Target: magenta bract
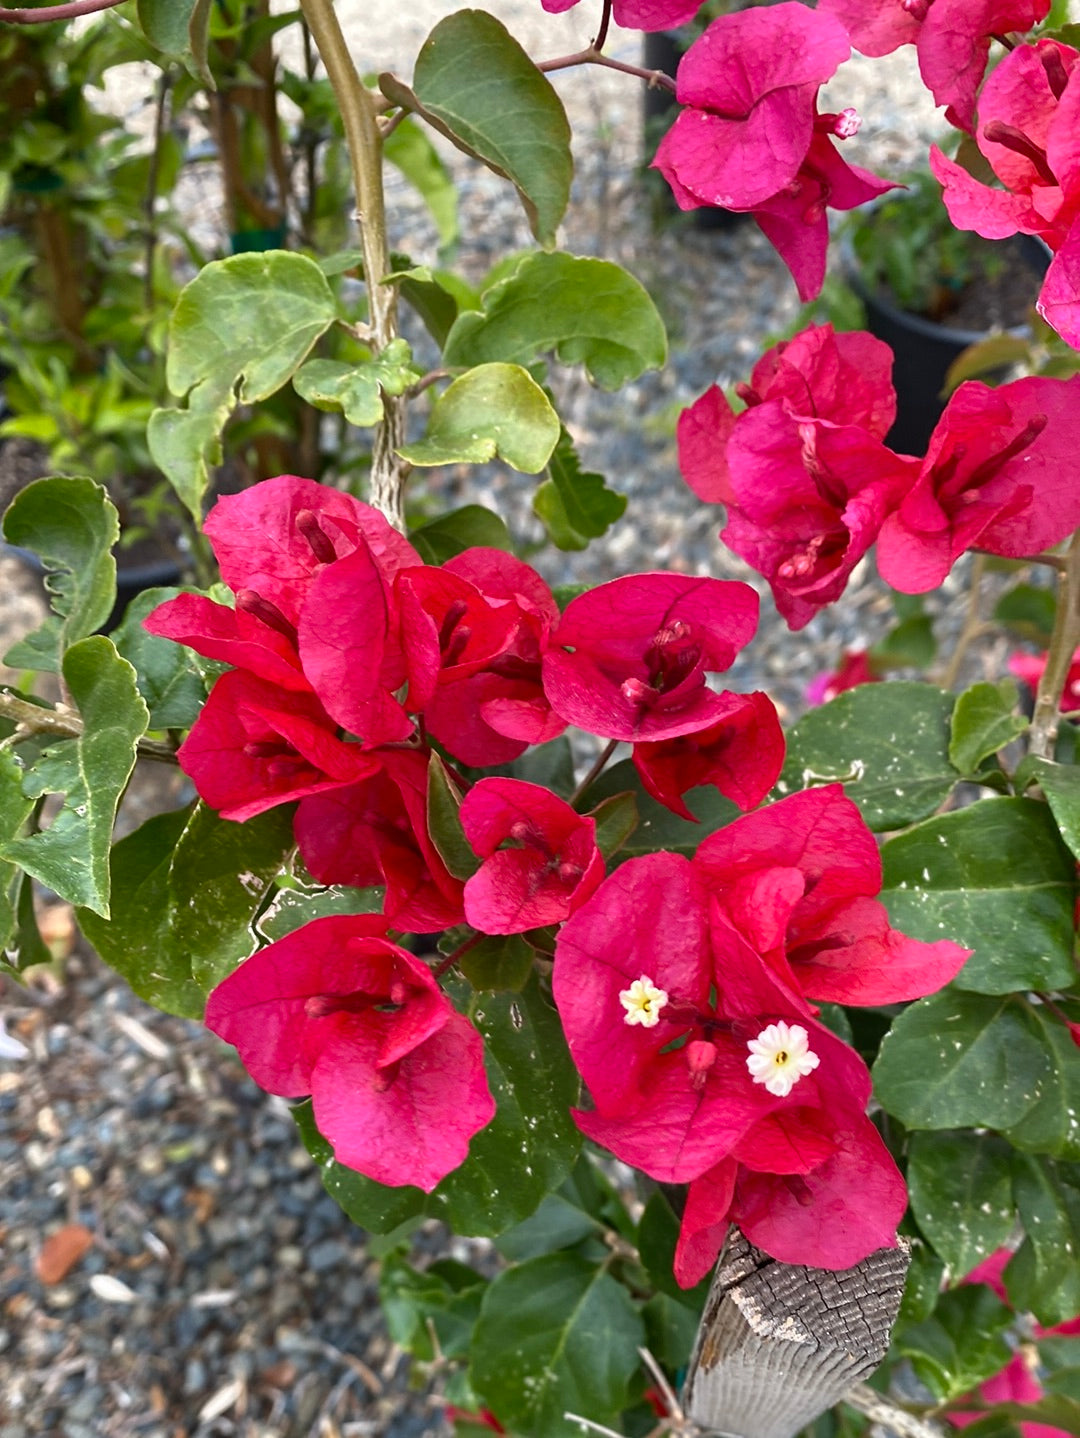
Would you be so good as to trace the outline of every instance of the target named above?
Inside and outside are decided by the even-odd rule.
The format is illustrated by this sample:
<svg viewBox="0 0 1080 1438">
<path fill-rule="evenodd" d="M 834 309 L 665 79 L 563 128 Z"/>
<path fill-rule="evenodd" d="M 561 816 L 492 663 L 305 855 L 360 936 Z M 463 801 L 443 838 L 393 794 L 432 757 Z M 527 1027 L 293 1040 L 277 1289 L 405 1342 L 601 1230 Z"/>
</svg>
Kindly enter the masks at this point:
<svg viewBox="0 0 1080 1438">
<path fill-rule="evenodd" d="M 601 737 L 633 741 L 653 741 L 698 731 L 724 716 L 728 706 L 705 683 L 706 673 L 726 670 L 757 628 L 758 596 L 747 584 L 667 573 L 647 573 L 613 580 L 574 598 L 567 607 L 543 658 L 543 685 L 552 709 L 565 720 Z"/>
<path fill-rule="evenodd" d="M 311 1094 L 315 1121 L 342 1164 L 390 1186 L 414 1185 L 428 1192 L 466 1158 L 470 1138 L 490 1121 L 495 1109 L 485 1076 L 481 1036 L 452 1006 L 422 962 L 386 939 L 386 921 L 378 916 L 320 918 L 254 954 L 211 992 L 206 1009 L 206 1025 L 237 1049 L 252 1078 L 268 1091 L 290 1098 Z"/>
<path fill-rule="evenodd" d="M 485 934 L 511 934 L 563 921 L 590 896 L 604 877 L 604 863 L 596 844 L 594 819 L 577 814 L 565 801 L 538 785 L 508 778 L 480 779 L 465 795 L 459 814 L 466 838 L 482 862 L 478 872 L 465 883 L 464 897 L 466 921 Z"/>
<path fill-rule="evenodd" d="M 624 28 L 654 31 L 677 27 L 693 19 L 704 0 L 614 0 L 612 15 L 616 24 Z M 541 0 L 542 8 L 549 13 L 563 13 L 577 4 L 579 0 Z"/>
</svg>

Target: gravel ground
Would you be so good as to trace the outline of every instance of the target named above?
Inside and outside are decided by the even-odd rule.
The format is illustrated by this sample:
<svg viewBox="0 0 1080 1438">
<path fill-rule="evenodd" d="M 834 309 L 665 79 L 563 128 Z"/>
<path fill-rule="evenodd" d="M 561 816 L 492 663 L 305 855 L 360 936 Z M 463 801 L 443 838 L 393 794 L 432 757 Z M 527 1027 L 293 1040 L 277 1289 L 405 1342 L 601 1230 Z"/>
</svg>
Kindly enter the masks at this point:
<svg viewBox="0 0 1080 1438">
<path fill-rule="evenodd" d="M 281 1103 L 254 1088 L 227 1049 L 197 1026 L 152 1012 L 79 946 L 25 990 L 4 981 L 0 1009 L 29 1057 L 0 1065 L 0 1438 L 225 1438 L 333 1438 L 365 1434 L 413 1438 L 446 1432 L 436 1398 L 410 1389 L 407 1365 L 387 1339 L 375 1298 L 376 1261 L 321 1186 Z M 596 69 L 557 77 L 575 127 L 578 173 L 565 238 L 571 250 L 618 260 L 640 277 L 660 302 L 673 339 L 672 363 L 615 396 L 600 394 L 570 371 L 555 376 L 561 407 L 586 462 L 631 496 L 627 519 L 583 555 L 540 554 L 535 561 L 551 581 L 604 578 L 648 566 L 747 578 L 716 541 L 719 516 L 699 506 L 677 475 L 673 428 L 678 409 L 712 382 L 743 379 L 766 340 L 794 322 L 797 306 L 789 275 L 752 224 L 710 234 L 678 224 L 655 234 L 639 176 L 640 92 L 622 77 Z M 810 676 L 850 645 L 869 642 L 882 622 L 883 598 L 868 576 L 859 575 L 845 602 L 793 638 L 767 604 L 760 637 L 732 675 L 732 688 L 768 688 L 790 718 Z M 827 104 L 859 106 L 867 121 L 848 158 L 893 173 L 933 134 L 933 112 L 909 72 L 910 51 L 895 64 L 849 67 Z M 339 9 L 361 66 L 389 63 L 405 73 L 423 34 L 452 6 L 427 0 L 340 0 Z M 495 256 L 529 240 L 510 187 L 448 150 L 461 184 L 466 266 L 478 278 Z M 499 0 L 489 6 L 540 56 L 581 48 L 596 17 L 589 0 L 561 17 L 543 16 L 537 0 Z M 537 537 L 528 506 L 533 481 L 488 470 L 445 477 L 446 498 L 485 500 L 506 509 L 519 539 Z M 395 180 L 389 197 L 402 244 L 419 259 L 434 259 L 434 234 L 410 193 Z M 12 560 L 0 567 L 0 630 L 25 629 L 39 599 Z M 49 1273 L 48 1239 L 62 1229 L 90 1245 L 64 1274 Z M 617 31 L 615 54 L 635 60 L 638 38 Z M 173 803 L 156 775 L 144 803 Z M 113 98 L 127 108 L 138 105 L 138 80 Z M 69 921 L 60 909 L 51 915 L 62 952 Z"/>
</svg>

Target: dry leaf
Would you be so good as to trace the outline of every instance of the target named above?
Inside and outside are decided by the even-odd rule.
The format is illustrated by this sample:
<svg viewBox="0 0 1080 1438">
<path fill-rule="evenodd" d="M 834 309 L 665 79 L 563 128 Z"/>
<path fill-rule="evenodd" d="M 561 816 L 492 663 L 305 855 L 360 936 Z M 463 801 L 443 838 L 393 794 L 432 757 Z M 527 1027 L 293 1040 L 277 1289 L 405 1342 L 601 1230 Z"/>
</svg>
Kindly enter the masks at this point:
<svg viewBox="0 0 1080 1438">
<path fill-rule="evenodd" d="M 82 1224 L 69 1224 L 56 1231 L 46 1239 L 38 1256 L 35 1267 L 37 1276 L 42 1283 L 52 1285 L 62 1281 L 93 1244 L 93 1233 Z"/>
</svg>

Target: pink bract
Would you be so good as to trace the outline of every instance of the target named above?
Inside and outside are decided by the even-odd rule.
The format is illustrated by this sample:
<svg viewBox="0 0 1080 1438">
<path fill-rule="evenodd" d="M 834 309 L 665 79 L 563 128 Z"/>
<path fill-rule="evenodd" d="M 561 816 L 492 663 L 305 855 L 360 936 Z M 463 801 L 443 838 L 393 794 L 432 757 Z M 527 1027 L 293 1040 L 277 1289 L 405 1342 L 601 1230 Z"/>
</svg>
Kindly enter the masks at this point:
<svg viewBox="0 0 1080 1438">
<path fill-rule="evenodd" d="M 577 814 L 567 803 L 541 786 L 509 778 L 481 778 L 465 795 L 459 815 L 468 842 L 482 862 L 478 871 L 464 884 L 465 921 L 485 934 L 511 934 L 563 921 L 588 898 L 604 877 L 604 862 L 596 844 L 594 819 Z"/>
<path fill-rule="evenodd" d="M 315 1121 L 341 1163 L 385 1185 L 416 1185 L 428 1192 L 466 1158 L 470 1138 L 490 1121 L 495 1109 L 485 1076 L 481 1036 L 453 1007 L 423 963 L 386 939 L 386 920 L 372 916 L 320 918 L 254 954 L 211 992 L 206 1009 L 206 1025 L 237 1049 L 248 1072 L 266 1090 L 290 1098 L 311 1094 Z"/>
<path fill-rule="evenodd" d="M 799 792 L 722 828 L 703 841 L 692 862 L 712 900 L 751 947 L 765 958 L 781 981 L 812 1000 L 856 1004 L 884 1004 L 916 998 L 934 992 L 954 977 L 971 952 L 947 940 L 926 943 L 909 938 L 890 927 L 884 907 L 874 897 L 881 889 L 880 856 L 875 839 L 839 784 Z"/>
<path fill-rule="evenodd" d="M 829 702 L 843 692 L 867 683 L 880 682 L 881 675 L 875 673 L 870 655 L 866 650 L 846 651 L 836 669 L 819 674 L 807 687 L 805 696 L 808 704 L 817 706 Z"/>
<path fill-rule="evenodd" d="M 765 693 L 742 695 L 725 692 L 717 696 L 728 704 L 727 713 L 704 729 L 675 738 L 634 745 L 632 760 L 645 789 L 659 802 L 687 820 L 696 819 L 683 798 L 689 790 L 702 786 L 712 786 L 743 810 L 751 809 L 761 802 L 779 777 L 785 754 L 784 736 L 775 706 Z"/>
<path fill-rule="evenodd" d="M 1054 252 L 1037 308 L 1067 343 L 1080 348 L 1080 82 L 1077 50 L 1048 39 L 1015 48 L 988 77 L 979 100 L 978 145 L 1006 189 L 991 189 L 933 147 L 930 156 L 931 169 L 944 186 L 944 201 L 956 227 L 974 230 L 988 238 L 1002 238 L 1020 231 L 1041 237 Z"/>
<path fill-rule="evenodd" d="M 948 120 L 969 131 L 972 127 L 976 97 L 989 57 L 991 37 L 1014 31 L 1026 32 L 1048 15 L 1051 0 L 820 0 L 819 10 L 838 19 L 846 29 L 855 48 L 867 56 L 882 57 L 908 42 L 916 45 L 921 76 L 938 104 L 950 106 Z"/>
<path fill-rule="evenodd" d="M 395 926 L 415 932 L 433 932 L 463 922 L 463 885 L 448 872 L 428 832 L 426 815 L 427 759 L 419 750 L 379 749 L 367 752 L 379 763 L 378 772 L 358 783 L 302 799 L 294 819 L 294 833 L 307 869 L 320 883 L 356 886 L 386 886 L 383 913 Z"/>
<path fill-rule="evenodd" d="M 728 705 L 705 684 L 705 673 L 725 671 L 756 630 L 759 597 L 746 584 L 667 573 L 646 573 L 609 581 L 571 600 L 543 658 L 543 686 L 552 709 L 565 720 L 601 737 L 634 741 L 655 741 L 695 732 L 724 717 Z"/>
<path fill-rule="evenodd" d="M 1080 441 L 1080 375 L 1064 380 L 1031 376 L 992 390 L 975 380 L 963 383 L 951 398 L 933 434 L 917 481 L 882 526 L 877 552 L 879 570 L 886 581 L 906 593 L 923 592 L 941 585 L 958 556 L 971 547 L 1014 559 L 1034 555 L 1066 538 L 1080 522 L 1080 487 L 1074 461 Z"/>
<path fill-rule="evenodd" d="M 1025 682 L 1034 694 L 1038 687 L 1047 663 L 1047 652 L 1043 651 L 1039 656 L 1020 652 L 1012 654 L 1009 658 L 1008 665 L 1010 673 Z M 1080 649 L 1076 649 L 1064 682 L 1059 702 L 1062 710 L 1073 711 L 1080 709 Z"/>
<path fill-rule="evenodd" d="M 623 28 L 654 31 L 677 27 L 690 21 L 701 7 L 703 0 L 614 0 L 612 15 L 616 24 Z M 579 0 L 541 0 L 542 8 L 549 13 L 564 13 L 577 4 Z"/>
<path fill-rule="evenodd" d="M 192 780 L 201 798 L 226 819 L 243 821 L 280 804 L 353 783 L 376 771 L 379 763 L 357 745 L 343 742 L 314 694 L 285 690 L 240 669 L 221 675 L 178 753 L 179 765 Z"/>
</svg>

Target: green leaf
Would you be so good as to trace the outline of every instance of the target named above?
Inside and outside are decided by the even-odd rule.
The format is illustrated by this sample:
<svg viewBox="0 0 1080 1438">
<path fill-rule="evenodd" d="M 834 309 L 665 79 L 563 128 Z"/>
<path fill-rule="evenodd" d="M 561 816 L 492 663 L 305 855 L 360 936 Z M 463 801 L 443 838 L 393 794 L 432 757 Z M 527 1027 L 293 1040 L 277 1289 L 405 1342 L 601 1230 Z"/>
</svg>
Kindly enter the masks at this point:
<svg viewBox="0 0 1080 1438">
<path fill-rule="evenodd" d="M 1026 360 L 1030 361 L 1030 340 L 1025 336 L 999 333 L 972 344 L 962 351 L 950 365 L 945 376 L 943 394 L 950 395 L 965 380 L 991 375 L 1007 366 Z"/>
<path fill-rule="evenodd" d="M 933 1312 L 944 1280 L 945 1266 L 940 1257 L 919 1236 L 907 1235 L 911 1248 L 911 1261 L 906 1278 L 897 1324 L 898 1328 L 923 1321 Z"/>
<path fill-rule="evenodd" d="M 476 873 L 480 865 L 480 861 L 467 840 L 459 817 L 462 795 L 456 784 L 451 780 L 442 759 L 433 751 L 428 768 L 427 805 L 427 823 L 432 840 L 450 874 L 460 880 L 466 880 Z"/>
<path fill-rule="evenodd" d="M 390 1254 L 382 1261 L 379 1282 L 379 1297 L 391 1339 L 400 1347 L 423 1362 L 433 1362 L 437 1351 L 446 1359 L 466 1357 L 487 1280 L 474 1270 L 453 1260 L 440 1260 L 419 1272 L 399 1254 Z"/>
<path fill-rule="evenodd" d="M 590 540 L 603 534 L 626 510 L 626 496 L 607 489 L 603 476 L 582 471 L 580 459 L 567 432 L 564 428 L 547 469 L 550 477 L 540 485 L 534 497 L 533 508 L 546 527 L 554 543 L 563 550 L 580 550 L 586 548 Z"/>
<path fill-rule="evenodd" d="M 386 159 L 396 166 L 424 200 L 438 230 L 440 250 L 445 250 L 454 244 L 459 234 L 456 185 L 427 134 L 411 118 L 405 118 L 384 139 L 383 148 Z"/>
<path fill-rule="evenodd" d="M 471 1140 L 468 1160 L 443 1180 L 429 1196 L 412 1187 L 388 1189 L 336 1163 L 328 1146 L 316 1131 L 307 1105 L 293 1111 L 307 1146 L 320 1165 L 324 1186 L 355 1222 L 377 1233 L 385 1233 L 418 1214 L 443 1219 L 456 1233 L 495 1236 L 534 1212 L 543 1197 L 561 1184 L 577 1157 L 582 1139 L 568 1112 L 579 1096 L 579 1081 L 568 1054 L 557 1014 L 541 994 L 535 980 L 518 994 L 486 993 L 473 996 L 467 1011 L 484 1038 L 488 1079 L 498 1107 L 494 1120 Z"/>
<path fill-rule="evenodd" d="M 1033 782 L 1037 783 L 1042 789 L 1061 836 L 1075 857 L 1080 858 L 1080 766 L 1055 763 L 1037 756 L 1032 755 L 1027 757 L 1017 771 L 1017 787 L 1022 788 Z"/>
<path fill-rule="evenodd" d="M 686 1368 L 690 1360 L 701 1315 L 700 1309 L 690 1307 L 666 1293 L 656 1293 L 641 1309 L 646 1328 L 646 1345 L 650 1353 L 669 1371 L 677 1372 Z"/>
<path fill-rule="evenodd" d="M 638 824 L 637 802 L 633 793 L 614 795 L 603 801 L 590 813 L 596 824 L 596 845 L 605 859 L 609 859 L 625 846 Z"/>
<path fill-rule="evenodd" d="M 51 746 L 24 779 L 24 792 L 36 797 L 48 792 L 65 792 L 64 803 L 47 830 L 0 844 L 0 858 L 19 864 L 32 876 L 71 903 L 85 906 L 107 919 L 109 912 L 109 849 L 118 803 L 134 766 L 137 740 L 145 732 L 148 713 L 135 685 L 135 673 L 106 637 L 94 636 L 72 645 L 63 656 L 63 677 L 85 727 L 77 738 L 62 740 Z"/>
<path fill-rule="evenodd" d="M 150 44 L 166 55 L 181 62 L 192 76 L 213 92 L 217 87 L 207 61 L 211 0 L 137 0 L 136 11 L 138 22 Z"/>
<path fill-rule="evenodd" d="M 228 384 L 205 384 L 193 393 L 188 408 L 158 408 L 151 413 L 147 429 L 147 443 L 151 455 L 197 523 L 201 524 L 203 498 L 210 483 L 211 471 L 222 462 L 223 454 L 221 435 L 233 409 L 232 391 Z"/>
<path fill-rule="evenodd" d="M 531 974 L 535 960 L 535 953 L 528 941 L 519 934 L 485 936 L 461 958 L 458 967 L 474 989 L 481 990 L 500 990 L 519 992 L 525 987 Z"/>
<path fill-rule="evenodd" d="M 874 832 L 898 829 L 930 815 L 940 806 L 960 777 L 948 759 L 949 723 L 955 697 L 932 685 L 908 681 L 895 681 L 884 684 L 866 684 L 840 694 L 832 701 L 808 712 L 788 735 L 787 759 L 776 789 L 781 795 L 821 784 L 840 782 Z"/>
<path fill-rule="evenodd" d="M 417 466 L 433 466 L 454 463 L 482 463 L 497 457 L 523 473 L 537 473 L 544 467 L 559 437 L 560 421 L 543 390 L 522 367 L 509 364 L 480 364 L 454 381 L 433 403 L 424 440 L 400 446 L 396 453 Z"/>
<path fill-rule="evenodd" d="M 166 379 L 171 393 L 188 399 L 188 411 L 157 410 L 151 418 L 149 435 L 152 454 L 172 480 L 174 472 L 186 474 L 179 491 L 197 520 L 205 479 L 203 470 L 232 404 L 262 401 L 287 383 L 337 316 L 337 303 L 326 277 L 314 261 L 300 254 L 280 250 L 237 255 L 207 264 L 182 290 L 169 321 Z"/>
<path fill-rule="evenodd" d="M 471 1375 L 474 1388 L 501 1421 L 527 1438 L 579 1438 L 581 1428 L 563 1417 L 567 1411 L 606 1425 L 615 1420 L 628 1398 L 628 1385 L 639 1364 L 638 1348 L 644 1341 L 644 1328 L 625 1288 L 601 1269 L 571 1253 L 562 1252 L 534 1258 L 499 1275 L 486 1291 L 473 1338 Z"/>
<path fill-rule="evenodd" d="M 382 912 L 384 893 L 383 888 L 329 887 L 313 889 L 281 887 L 259 915 L 254 926 L 255 934 L 269 942 L 274 942 L 316 918 Z"/>
<path fill-rule="evenodd" d="M 38 553 L 44 564 L 53 615 L 31 640 L 16 644 L 4 658 L 11 667 L 59 671 L 64 649 L 91 634 L 106 621 L 115 600 L 116 565 L 110 550 L 119 537 L 118 515 L 104 488 L 90 479 L 54 477 L 35 481 L 21 490 L 8 508 L 3 519 L 3 534 L 10 544 Z"/>
<path fill-rule="evenodd" d="M 956 987 L 988 994 L 1001 994 L 1028 988 L 1042 990 L 1068 986 L 1076 976 L 1073 960 L 1073 910 L 1076 888 L 1074 859 L 1061 840 L 1046 804 L 1014 797 L 994 797 L 927 821 L 883 845 L 883 899 L 893 924 L 903 932 L 925 941 L 948 938 L 975 951 L 953 982 Z"/>
<path fill-rule="evenodd" d="M 534 236 L 547 247 L 554 245 L 555 231 L 567 207 L 573 171 L 569 125 L 559 94 L 503 25 L 493 16 L 479 10 L 462 10 L 441 21 L 430 33 L 416 60 L 412 90 L 391 74 L 380 75 L 380 87 L 392 102 L 419 114 L 462 150 L 513 182 L 521 198 Z"/>
<path fill-rule="evenodd" d="M 680 1227 L 680 1223 L 666 1195 L 657 1190 L 650 1197 L 642 1213 L 636 1236 L 636 1244 L 641 1261 L 650 1279 L 657 1290 L 691 1305 L 699 1312 L 702 1310 L 712 1281 L 711 1273 L 693 1289 L 685 1290 L 679 1287 L 673 1273 L 674 1258 Z"/>
<path fill-rule="evenodd" d="M 911 1137 L 907 1173 L 912 1213 L 923 1232 L 948 1265 L 952 1279 L 961 1278 L 1008 1240 L 1016 1217 L 1012 1194 L 1012 1152 L 1008 1144 L 990 1134 L 959 1130 L 934 1133 L 916 1133 Z"/>
<path fill-rule="evenodd" d="M 398 284 L 400 295 L 418 316 L 441 351 L 454 321 L 462 309 L 480 308 L 480 297 L 473 292 L 456 276 L 443 271 L 431 271 L 428 267 L 418 266 L 386 277 Z"/>
<path fill-rule="evenodd" d="M 594 1240 L 607 1229 L 613 1229 L 632 1239 L 634 1230 L 626 1231 L 627 1213 L 611 1186 L 587 1153 L 583 1152 L 569 1175 L 556 1192 L 547 1196 L 533 1215 L 498 1237 L 495 1247 L 511 1262 L 520 1262 L 565 1248 L 576 1247 L 583 1256 L 587 1240 Z"/>
<path fill-rule="evenodd" d="M 933 661 L 937 651 L 931 616 L 916 613 L 903 619 L 883 636 L 869 651 L 871 660 L 885 667 L 899 666 L 926 669 Z"/>
<path fill-rule="evenodd" d="M 547 788 L 561 797 L 569 798 L 575 787 L 575 778 L 573 753 L 569 740 L 564 735 L 543 744 L 530 746 L 525 752 L 506 767 L 506 774 Z M 504 772 L 497 768 L 493 772 Z"/>
<path fill-rule="evenodd" d="M 207 990 L 227 975 L 256 946 L 251 923 L 292 841 L 289 811 L 279 808 L 241 824 L 223 820 L 200 803 L 191 807 L 152 818 L 114 847 L 112 857 L 114 893 L 111 922 L 87 911 L 80 911 L 79 923 L 106 963 L 123 975 L 135 992 L 159 1008 L 191 1018 L 202 1018 Z"/>
<path fill-rule="evenodd" d="M 423 376 L 422 371 L 412 363 L 411 348 L 405 340 L 399 338 L 390 342 L 380 354 L 365 363 L 355 365 L 333 360 L 315 359 L 307 361 L 293 376 L 293 388 L 306 401 L 322 411 L 343 413 L 350 424 L 360 427 L 374 426 L 383 419 L 383 393 L 395 396 L 401 394 Z"/>
<path fill-rule="evenodd" d="M 1080 1190 L 1066 1182 L 1061 1168 L 1049 1160 L 1018 1156 L 1015 1162 L 1014 1196 L 1027 1237 L 1004 1271 L 1004 1279 L 1010 1299 L 1019 1310 L 1033 1313 L 1040 1323 L 1051 1327 L 1080 1314 L 1080 1215 Z"/>
<path fill-rule="evenodd" d="M 932 1316 L 920 1324 L 909 1325 L 896 1336 L 896 1345 L 900 1352 L 908 1356 L 917 1375 L 939 1399 L 956 1398 L 1007 1366 L 1013 1353 L 1004 1335 L 1013 1320 L 1013 1312 L 984 1284 L 972 1284 L 946 1292 L 941 1297 Z"/>
<path fill-rule="evenodd" d="M 702 786 L 688 791 L 684 798 L 691 811 L 700 817 L 698 823 L 684 820 L 659 803 L 644 790 L 631 759 L 626 759 L 605 770 L 586 791 L 577 807 L 593 809 L 613 795 L 631 794 L 635 801 L 639 823 L 616 855 L 616 863 L 661 849 L 690 856 L 707 835 L 731 822 L 741 814 L 738 807 L 712 787 Z"/>
<path fill-rule="evenodd" d="M 1023 1430 L 1010 1425 L 1010 1419 L 1014 1424 L 1027 1423 L 1039 1424 L 1066 1434 L 1080 1435 L 1080 1403 L 1075 1398 L 1060 1394 L 1047 1393 L 1035 1403 L 1023 1404 L 1009 1402 L 996 1404 L 991 1414 L 975 1423 L 965 1427 L 964 1431 L 978 1438 L 1015 1438 Z"/>
<path fill-rule="evenodd" d="M 1056 612 L 1056 598 L 1053 589 L 1019 582 L 1001 595 L 994 608 L 993 617 L 997 623 L 1004 625 L 1018 635 L 1046 647 L 1052 634 Z"/>
<path fill-rule="evenodd" d="M 1039 1099 L 1018 1124 L 1002 1131 L 1014 1147 L 1024 1151 L 1048 1154 L 1068 1161 L 1080 1161 L 1080 1056 L 1068 1030 L 1062 1022 L 1044 1006 L 1032 1006 L 1031 1012 L 1051 1059 L 1050 1072 L 1042 1085 Z"/>
<path fill-rule="evenodd" d="M 563 253 L 532 253 L 521 260 L 510 275 L 483 293 L 483 312 L 469 311 L 459 314 L 448 336 L 443 357 L 447 365 L 474 364 L 496 360 L 528 365 L 553 350 L 562 364 L 583 364 L 590 380 L 604 390 L 616 390 L 647 370 L 661 368 L 667 359 L 667 341 L 662 319 L 647 292 L 635 278 L 613 262 Z"/>
<path fill-rule="evenodd" d="M 23 794 L 22 784 L 24 776 L 23 764 L 10 749 L 0 749 L 0 845 L 17 838 L 33 807 L 33 801 Z M 16 929 L 17 917 L 15 892 L 19 874 L 16 865 L 0 860 L 0 951 L 6 950 Z"/>
<path fill-rule="evenodd" d="M 142 622 L 153 608 L 182 592 L 175 588 L 156 588 L 141 592 L 128 605 L 123 621 L 111 636 L 119 654 L 135 667 L 137 688 L 149 709 L 149 729 L 190 729 L 204 705 L 210 686 L 221 668 L 213 661 L 207 660 L 186 646 L 147 632 Z"/>
<path fill-rule="evenodd" d="M 947 990 L 909 1005 L 896 1019 L 882 1044 L 873 1072 L 876 1092 L 883 1107 L 911 1129 L 945 1129 L 957 1127 L 1006 1128 L 1019 1122 L 1037 1103 L 1050 1076 L 1052 1061 L 1028 1004 L 1017 996 L 994 997 Z"/>
<path fill-rule="evenodd" d="M 489 547 L 512 553 L 514 548 L 510 533 L 501 517 L 482 505 L 467 505 L 411 530 L 408 536 L 426 564 L 438 565 L 472 547 Z"/>
<path fill-rule="evenodd" d="M 1014 712 L 1018 701 L 1018 691 L 1015 681 L 1007 679 L 997 684 L 978 682 L 957 698 L 951 721 L 950 761 L 963 774 L 973 774 L 983 759 L 997 752 L 1027 730 L 1030 721 Z"/>
</svg>

